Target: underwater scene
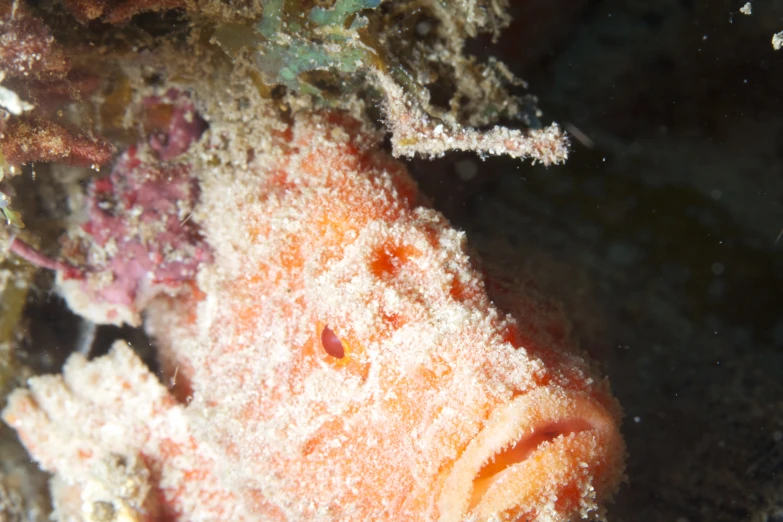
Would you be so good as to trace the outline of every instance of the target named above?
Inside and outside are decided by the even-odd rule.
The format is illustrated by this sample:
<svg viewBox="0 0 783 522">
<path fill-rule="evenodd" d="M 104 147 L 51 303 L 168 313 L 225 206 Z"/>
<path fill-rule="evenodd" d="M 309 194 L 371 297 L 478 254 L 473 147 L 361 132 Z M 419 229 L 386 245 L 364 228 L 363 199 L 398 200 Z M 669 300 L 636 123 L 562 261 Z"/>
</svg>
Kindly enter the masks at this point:
<svg viewBox="0 0 783 522">
<path fill-rule="evenodd" d="M 258 521 L 783 522 L 783 3 L 773 1 L 625 0 L 0 0 L 0 522 Z"/>
</svg>

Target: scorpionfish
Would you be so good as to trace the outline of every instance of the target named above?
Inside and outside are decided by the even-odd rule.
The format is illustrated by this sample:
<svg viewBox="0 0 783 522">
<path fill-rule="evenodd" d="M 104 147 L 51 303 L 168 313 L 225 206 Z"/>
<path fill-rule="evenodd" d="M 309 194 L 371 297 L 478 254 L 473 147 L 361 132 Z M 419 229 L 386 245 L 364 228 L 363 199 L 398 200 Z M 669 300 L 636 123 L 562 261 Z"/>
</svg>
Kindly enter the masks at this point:
<svg viewBox="0 0 783 522">
<path fill-rule="evenodd" d="M 378 148 L 377 137 L 347 116 L 320 113 L 297 115 L 269 152 L 265 167 L 240 172 L 220 167 L 200 176 L 200 203 L 195 216 L 212 256 L 178 295 L 160 295 L 145 306 L 145 327 L 157 343 L 165 387 L 124 343 L 92 361 L 73 354 L 61 376 L 34 377 L 28 388 L 14 392 L 3 415 L 42 466 L 55 474 L 53 495 L 59 513 L 92 520 L 108 512 L 118 520 L 237 521 L 265 520 L 414 521 L 512 520 L 528 522 L 559 522 L 603 517 L 604 505 L 623 480 L 625 449 L 619 430 L 620 408 L 605 382 L 569 344 L 566 325 L 524 296 L 495 290 L 469 257 L 465 234 L 452 228 L 443 216 L 425 205 L 405 167 Z"/>
</svg>

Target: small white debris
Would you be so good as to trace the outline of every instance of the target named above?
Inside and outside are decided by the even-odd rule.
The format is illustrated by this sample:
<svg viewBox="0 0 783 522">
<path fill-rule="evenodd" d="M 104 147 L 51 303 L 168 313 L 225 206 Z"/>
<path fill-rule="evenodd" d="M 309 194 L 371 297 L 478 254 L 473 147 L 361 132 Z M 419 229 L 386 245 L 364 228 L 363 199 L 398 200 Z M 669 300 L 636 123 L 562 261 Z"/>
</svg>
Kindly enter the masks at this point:
<svg viewBox="0 0 783 522">
<path fill-rule="evenodd" d="M 432 26 L 428 21 L 420 21 L 416 27 L 416 31 L 419 36 L 427 36 L 431 32 Z"/>
<path fill-rule="evenodd" d="M 751 2 L 747 2 L 740 10 L 740 14 L 741 13 L 745 15 L 751 15 L 752 13 L 752 7 Z"/>
<path fill-rule="evenodd" d="M 780 50 L 783 46 L 783 31 L 780 32 L 775 34 L 772 38 L 772 45 L 775 51 Z"/>
<path fill-rule="evenodd" d="M 566 130 L 578 141 L 587 148 L 590 149 L 594 148 L 595 145 L 593 140 L 584 132 L 580 129 L 573 123 L 566 123 Z"/>
<path fill-rule="evenodd" d="M 18 116 L 25 112 L 32 110 L 35 106 L 21 99 L 15 92 L 0 85 L 0 108 L 4 109 L 13 115 Z M 2 77 L 0 77 L 0 81 L 2 81 Z"/>
</svg>

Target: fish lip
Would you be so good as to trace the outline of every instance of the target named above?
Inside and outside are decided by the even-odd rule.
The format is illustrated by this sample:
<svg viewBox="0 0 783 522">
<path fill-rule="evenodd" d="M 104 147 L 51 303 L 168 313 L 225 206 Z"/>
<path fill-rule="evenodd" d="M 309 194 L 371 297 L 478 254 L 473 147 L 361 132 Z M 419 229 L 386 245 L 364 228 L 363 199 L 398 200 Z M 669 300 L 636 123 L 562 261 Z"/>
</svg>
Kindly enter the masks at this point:
<svg viewBox="0 0 783 522">
<path fill-rule="evenodd" d="M 468 520 L 505 519 L 512 515 L 522 516 L 547 511 L 554 514 L 546 520 L 569 520 L 571 516 L 584 515 L 600 510 L 600 502 L 615 491 L 621 480 L 625 448 L 617 427 L 618 417 L 588 393 L 547 386 L 513 398 L 510 403 L 493 412 L 484 427 L 459 456 L 446 476 L 437 503 L 441 522 Z M 503 470 L 490 476 L 488 486 L 481 472 L 497 456 L 520 445 L 524 448 L 521 460 L 515 460 Z M 536 443 L 536 436 L 553 426 L 563 431 Z M 579 496 L 563 502 L 560 496 L 566 496 L 566 488 L 575 488 Z M 477 483 L 484 491 L 476 498 L 475 493 Z"/>
</svg>

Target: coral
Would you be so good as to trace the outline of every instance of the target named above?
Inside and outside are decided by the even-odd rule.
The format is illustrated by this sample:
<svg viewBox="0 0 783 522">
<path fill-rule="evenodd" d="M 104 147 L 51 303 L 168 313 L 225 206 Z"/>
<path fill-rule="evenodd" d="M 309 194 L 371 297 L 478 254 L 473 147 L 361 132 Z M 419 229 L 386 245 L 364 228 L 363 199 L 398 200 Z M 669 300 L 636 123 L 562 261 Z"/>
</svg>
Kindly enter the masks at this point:
<svg viewBox="0 0 783 522">
<path fill-rule="evenodd" d="M 37 161 L 48 162 L 57 161 L 69 164 L 96 167 L 109 161 L 115 152 L 114 145 L 104 140 L 71 132 L 63 126 L 46 119 L 24 116 L 12 117 L 4 121 L 0 119 L 0 183 L 6 172 L 12 174 L 20 172 L 17 166 Z M 0 192 L 0 208 L 8 223 L 18 228 L 25 228 L 20 213 L 10 208 L 11 199 L 4 192 Z"/>
<path fill-rule="evenodd" d="M 282 0 L 270 0 L 265 3 L 262 20 L 254 29 L 265 39 L 256 58 L 256 64 L 270 79 L 272 84 L 282 84 L 293 90 L 315 93 L 320 91 L 300 76 L 307 71 L 330 70 L 342 72 L 355 72 L 368 60 L 372 59 L 372 50 L 361 42 L 356 31 L 368 25 L 367 19 L 356 14 L 361 10 L 376 8 L 381 2 L 377 0 L 338 0 L 330 10 L 315 6 L 305 14 L 304 22 L 297 16 L 300 9 L 295 3 Z M 309 25 L 314 25 L 305 37 L 295 35 Z M 348 16 L 353 19 L 349 27 L 345 27 Z"/>
<path fill-rule="evenodd" d="M 184 0 L 64 0 L 64 5 L 73 16 L 80 22 L 84 24 L 100 19 L 112 24 L 120 24 L 127 23 L 134 15 L 145 12 L 156 12 L 185 7 L 188 2 Z"/>
<path fill-rule="evenodd" d="M 197 141 L 207 128 L 207 124 L 197 113 L 192 103 L 180 93 L 173 89 L 163 97 L 151 96 L 144 99 L 146 129 L 152 133 L 150 137 L 150 145 L 161 160 L 166 161 L 173 159 L 187 151 L 193 143 Z"/>
<path fill-rule="evenodd" d="M 209 251 L 200 236 L 196 224 L 190 220 L 198 195 L 198 189 L 191 164 L 171 161 L 187 151 L 206 129 L 206 123 L 194 110 L 192 103 L 180 93 L 172 90 L 164 96 L 148 96 L 143 103 L 145 114 L 144 123 L 151 135 L 148 144 L 142 143 L 131 147 L 118 158 L 110 175 L 91 180 L 86 201 L 86 221 L 71 229 L 63 242 L 64 269 L 56 267 L 61 292 L 72 309 L 99 324 L 141 324 L 140 313 L 149 301 L 162 292 L 173 296 L 194 278 L 199 264 L 210 259 Z"/>
<path fill-rule="evenodd" d="M 108 162 L 115 152 L 114 146 L 107 141 L 72 132 L 63 126 L 48 120 L 31 117 L 10 118 L 4 125 L 0 122 L 0 150 L 8 164 L 19 165 L 35 161 L 46 162 L 54 161 L 83 166 L 102 165 Z"/>
<path fill-rule="evenodd" d="M 35 106 L 22 99 L 18 94 L 11 90 L 0 85 L 0 109 L 3 109 L 12 115 L 17 116 L 33 109 Z M 0 71 L 0 83 L 2 83 L 5 78 L 5 72 Z"/>
<path fill-rule="evenodd" d="M 209 448 L 198 444 L 192 435 L 182 408 L 126 344 L 118 342 L 109 355 L 88 363 L 81 355 L 71 356 L 61 377 L 47 376 L 30 379 L 31 389 L 18 391 L 11 395 L 4 419 L 19 430 L 28 449 L 44 457 L 41 461 L 42 466 L 69 480 L 54 482 L 55 512 L 59 519 L 98 520 L 101 513 L 115 514 L 121 520 L 179 519 L 187 512 L 186 520 L 244 520 L 232 507 L 233 494 L 220 487 L 214 475 L 216 463 Z"/>
<path fill-rule="evenodd" d="M 23 4 L 9 0 L 3 0 L 0 4 L 0 69 L 9 77 L 41 80 L 46 81 L 64 80 L 71 68 L 71 62 L 60 45 L 55 41 L 50 29 Z"/>
<path fill-rule="evenodd" d="M 496 127 L 489 131 L 483 132 L 453 124 L 437 122 L 415 106 L 400 87 L 396 85 L 387 77 L 379 74 L 379 82 L 385 86 L 386 94 L 385 106 L 392 134 L 392 143 L 394 154 L 400 156 L 412 156 L 417 153 L 427 156 L 441 156 L 451 150 L 474 151 L 482 155 L 493 155 L 502 154 L 517 158 L 530 158 L 534 163 L 538 162 L 548 165 L 564 162 L 568 154 L 568 141 L 564 134 L 556 123 L 546 128 L 526 131 L 512 130 L 502 127 Z"/>
<path fill-rule="evenodd" d="M 97 323 L 140 324 L 139 313 L 148 301 L 161 292 L 175 294 L 185 282 L 192 280 L 200 263 L 209 259 L 208 250 L 199 237 L 195 224 L 189 220 L 198 192 L 188 166 L 184 164 L 165 165 L 149 157 L 149 150 L 131 147 L 120 157 L 110 175 L 93 181 L 88 194 L 88 221 L 70 232 L 63 249 L 65 257 L 83 271 L 78 276 L 59 270 L 61 291 L 71 307 Z M 169 155 L 173 149 L 163 147 L 164 155 Z"/>
<path fill-rule="evenodd" d="M 235 23 L 220 25 L 212 36 L 231 56 L 240 57 L 246 48 L 255 49 L 252 59 L 270 85 L 283 85 L 292 90 L 328 100 L 331 96 L 323 89 L 355 89 L 355 82 L 345 80 L 345 74 L 361 74 L 380 92 L 395 146 L 395 154 L 411 156 L 416 153 L 432 156 L 451 150 L 472 150 L 484 155 L 509 155 L 549 164 L 562 162 L 567 155 L 568 143 L 558 126 L 524 132 L 497 126 L 485 133 L 469 126 L 495 124 L 502 116 L 521 119 L 536 127 L 541 125 L 529 107 L 535 99 L 520 99 L 509 95 L 503 84 L 522 84 L 502 64 L 478 65 L 463 54 L 464 40 L 489 26 L 495 34 L 508 20 L 502 16 L 504 3 L 492 1 L 489 6 L 469 1 L 457 3 L 458 15 L 444 8 L 440 2 L 422 2 L 422 6 L 439 21 L 437 39 L 428 47 L 421 43 L 410 51 L 415 60 L 403 56 L 412 41 L 421 41 L 411 29 L 396 25 L 394 11 L 383 13 L 377 0 L 338 0 L 329 10 L 318 6 L 306 10 L 297 1 L 271 0 L 265 3 L 262 20 L 253 27 Z M 455 87 L 447 111 L 431 105 L 427 83 L 446 74 Z M 319 71 L 330 72 L 331 80 L 325 80 Z"/>
<path fill-rule="evenodd" d="M 33 162 L 47 162 L 58 161 L 72 164 L 97 167 L 109 161 L 115 151 L 113 145 L 104 140 L 70 130 L 51 119 L 44 106 L 57 98 L 56 93 L 69 92 L 75 87 L 70 82 L 71 61 L 62 46 L 57 43 L 49 28 L 22 3 L 0 0 L 0 83 L 7 80 L 16 86 L 14 90 L 0 85 L 0 183 L 7 174 L 17 174 L 19 166 Z M 0 207 L 8 223 L 20 228 L 24 226 L 20 214 L 9 207 L 10 198 L 0 190 Z M 45 104 L 30 103 L 18 95 L 20 89 L 35 99 L 43 99 Z"/>
<path fill-rule="evenodd" d="M 192 278 L 197 264 L 208 256 L 195 237 L 193 224 L 186 223 L 197 193 L 187 165 L 165 165 L 160 162 L 171 160 L 184 153 L 206 128 L 206 123 L 195 112 L 191 104 L 174 90 L 164 96 L 147 98 L 145 102 L 146 122 L 151 133 L 150 144 L 131 148 L 119 159 L 109 176 L 92 181 L 88 199 L 87 222 L 73 230 L 64 246 L 65 259 L 51 258 L 18 237 L 10 241 L 9 250 L 36 266 L 57 271 L 64 293 L 72 307 L 99 322 L 140 324 L 136 302 L 143 302 L 159 291 L 175 292 L 181 282 Z M 32 116 L 20 116 L 0 122 L 0 155 L 7 164 L 19 165 L 35 161 L 52 162 L 95 167 L 108 163 L 116 149 L 107 141 L 74 133 L 48 119 Z M 18 215 L 8 208 L 9 199 L 5 197 L 0 206 L 9 220 L 23 227 Z"/>
</svg>

